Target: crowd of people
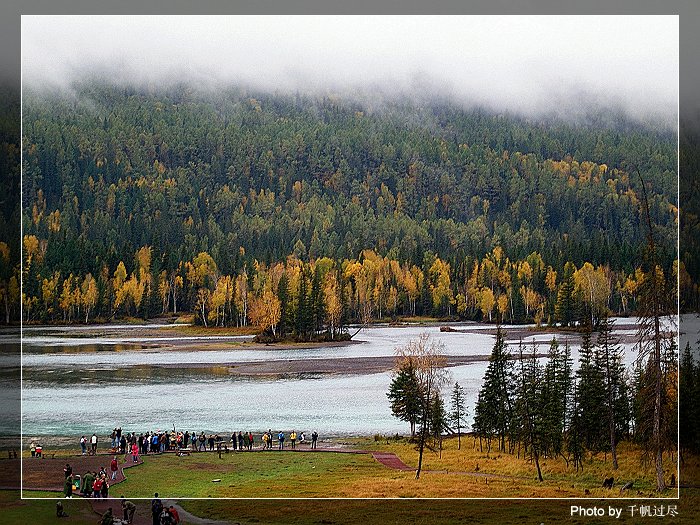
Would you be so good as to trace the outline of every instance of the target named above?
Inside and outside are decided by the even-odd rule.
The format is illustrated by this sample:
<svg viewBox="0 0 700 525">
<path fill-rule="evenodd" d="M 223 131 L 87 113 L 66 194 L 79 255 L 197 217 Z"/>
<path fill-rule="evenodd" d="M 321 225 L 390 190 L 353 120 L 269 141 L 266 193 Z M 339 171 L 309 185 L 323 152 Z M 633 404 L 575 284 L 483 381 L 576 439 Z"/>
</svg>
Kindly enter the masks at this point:
<svg viewBox="0 0 700 525">
<path fill-rule="evenodd" d="M 71 498 L 76 490 L 82 497 L 109 498 L 109 488 L 110 488 L 107 470 L 104 467 L 100 467 L 99 471 L 92 471 L 88 470 L 80 476 L 74 475 L 73 470 L 69 463 L 63 469 L 65 478 L 64 485 L 64 494 L 66 498 Z M 115 480 L 115 474 L 116 468 L 112 472 L 112 480 Z"/>
<path fill-rule="evenodd" d="M 114 428 L 108 439 L 110 452 L 115 454 L 130 455 L 133 463 L 138 462 L 139 456 L 174 451 L 187 450 L 193 452 L 230 450 L 239 451 L 252 451 L 256 443 L 256 438 L 252 432 L 234 432 L 229 436 L 223 436 L 217 433 L 212 433 L 169 430 L 148 431 L 144 433 L 124 432 L 121 427 Z M 290 449 L 296 449 L 297 444 L 309 444 L 312 449 L 317 448 L 318 434 L 315 430 L 308 441 L 305 432 L 297 433 L 294 429 L 289 433 L 288 440 L 284 431 L 274 432 L 270 429 L 260 436 L 259 448 L 269 450 L 273 448 L 276 440 L 278 450 L 284 450 L 286 444 Z M 90 439 L 81 435 L 80 442 L 82 455 L 96 455 L 98 448 L 98 438 L 94 433 Z"/>
</svg>

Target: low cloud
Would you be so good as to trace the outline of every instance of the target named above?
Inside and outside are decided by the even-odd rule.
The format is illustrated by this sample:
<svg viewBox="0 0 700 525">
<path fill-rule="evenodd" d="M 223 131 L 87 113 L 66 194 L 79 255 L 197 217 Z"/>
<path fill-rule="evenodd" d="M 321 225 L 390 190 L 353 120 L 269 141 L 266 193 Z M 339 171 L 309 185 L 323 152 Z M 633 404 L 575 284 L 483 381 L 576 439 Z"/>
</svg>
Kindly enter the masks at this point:
<svg viewBox="0 0 700 525">
<path fill-rule="evenodd" d="M 22 20 L 22 68 L 24 85 L 32 88 L 49 87 L 69 89 L 74 82 L 100 74 L 116 82 L 156 85 L 185 81 L 207 89 L 231 84 L 246 85 L 262 90 L 351 94 L 448 97 L 458 102 L 526 115 L 577 119 L 591 111 L 621 111 L 635 119 L 675 127 L 678 95 L 678 20 L 677 16 L 651 17 L 359 17 L 47 17 L 25 16 Z"/>
</svg>

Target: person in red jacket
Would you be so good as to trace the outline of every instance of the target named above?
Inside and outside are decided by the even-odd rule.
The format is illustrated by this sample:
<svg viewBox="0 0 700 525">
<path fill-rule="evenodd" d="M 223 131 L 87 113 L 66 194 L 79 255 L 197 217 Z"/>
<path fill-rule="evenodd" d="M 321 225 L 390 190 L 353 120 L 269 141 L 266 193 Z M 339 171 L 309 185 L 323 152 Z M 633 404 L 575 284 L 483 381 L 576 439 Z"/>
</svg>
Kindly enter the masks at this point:
<svg viewBox="0 0 700 525">
<path fill-rule="evenodd" d="M 102 492 L 101 494 L 103 480 L 98 476 L 94 479 L 93 486 L 93 497 L 98 498 L 102 497 Z"/>
<path fill-rule="evenodd" d="M 139 450 L 138 445 L 135 441 L 131 446 L 132 456 L 132 461 L 137 464 L 138 460 Z"/>
<path fill-rule="evenodd" d="M 180 518 L 178 513 L 176 509 L 171 505 L 169 508 L 169 511 L 171 515 L 173 520 L 176 525 L 180 523 Z"/>
<path fill-rule="evenodd" d="M 114 456 L 110 464 L 111 475 L 111 479 L 114 480 L 116 479 L 118 468 L 117 456 Z"/>
</svg>

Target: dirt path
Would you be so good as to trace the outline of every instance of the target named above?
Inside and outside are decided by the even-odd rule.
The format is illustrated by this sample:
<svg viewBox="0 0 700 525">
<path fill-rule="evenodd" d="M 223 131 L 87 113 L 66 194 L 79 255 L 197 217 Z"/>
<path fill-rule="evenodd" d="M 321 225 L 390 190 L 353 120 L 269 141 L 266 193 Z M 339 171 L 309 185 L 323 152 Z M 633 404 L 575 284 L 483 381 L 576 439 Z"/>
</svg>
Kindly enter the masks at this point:
<svg viewBox="0 0 700 525">
<path fill-rule="evenodd" d="M 372 453 L 372 457 L 380 463 L 390 468 L 395 470 L 406 471 L 415 471 L 416 469 L 407 465 L 397 456 L 393 453 Z"/>
</svg>

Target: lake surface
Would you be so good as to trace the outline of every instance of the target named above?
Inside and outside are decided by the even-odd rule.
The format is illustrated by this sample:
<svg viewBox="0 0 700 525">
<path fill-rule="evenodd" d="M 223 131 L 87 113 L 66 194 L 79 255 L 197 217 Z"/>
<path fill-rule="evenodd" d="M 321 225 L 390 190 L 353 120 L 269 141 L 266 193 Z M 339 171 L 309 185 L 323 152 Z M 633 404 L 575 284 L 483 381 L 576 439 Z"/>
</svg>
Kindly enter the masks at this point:
<svg viewBox="0 0 700 525">
<path fill-rule="evenodd" d="M 182 430 L 215 432 L 247 431 L 260 432 L 266 429 L 317 431 L 323 436 L 363 435 L 406 433 L 409 425 L 392 417 L 386 393 L 391 380 L 391 372 L 353 375 L 300 376 L 277 380 L 232 377 L 223 363 L 326 358 L 337 359 L 395 355 L 395 349 L 427 331 L 436 342 L 443 344 L 446 355 L 489 355 L 495 340 L 494 336 L 478 332 L 494 326 L 468 324 L 461 328 L 477 329 L 478 333 L 440 332 L 438 327 L 380 327 L 363 329 L 355 338 L 359 343 L 346 346 L 305 349 L 239 349 L 233 344 L 244 338 L 219 337 L 187 338 L 189 344 L 201 342 L 230 343 L 231 349 L 202 350 L 161 349 L 150 345 L 171 343 L 181 338 L 168 335 L 166 327 L 162 336 L 146 338 L 126 337 L 91 337 L 83 332 L 79 338 L 69 329 L 47 335 L 46 329 L 25 329 L 23 341 L 22 423 L 24 436 L 75 436 L 97 434 L 104 437 L 116 426 L 139 432 L 175 427 Z M 477 363 L 449 368 L 450 382 L 444 392 L 446 400 L 455 381 L 465 388 L 470 417 L 488 362 Z M 629 365 L 638 355 L 631 345 L 622 345 L 625 350 L 625 360 Z M 551 341 L 551 334 L 527 338 L 542 342 Z M 173 369 L 161 368 L 163 364 L 181 364 Z M 572 345 L 573 359 L 578 357 L 577 347 Z M 197 364 L 199 368 L 188 368 L 187 364 Z M 546 345 L 537 349 L 545 353 Z"/>
</svg>

